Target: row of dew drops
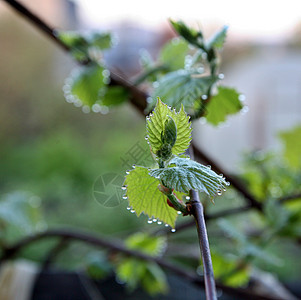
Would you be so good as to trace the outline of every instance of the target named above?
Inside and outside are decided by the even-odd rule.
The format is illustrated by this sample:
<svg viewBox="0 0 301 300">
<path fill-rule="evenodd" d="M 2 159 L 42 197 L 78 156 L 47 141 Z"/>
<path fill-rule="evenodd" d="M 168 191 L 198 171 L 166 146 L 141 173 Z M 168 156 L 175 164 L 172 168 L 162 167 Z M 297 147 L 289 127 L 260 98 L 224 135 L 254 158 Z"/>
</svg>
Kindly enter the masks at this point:
<svg viewBox="0 0 301 300">
<path fill-rule="evenodd" d="M 157 218 L 148 218 L 147 224 L 157 223 L 158 225 L 162 225 L 163 223 L 162 221 Z M 126 209 L 132 213 L 135 213 L 135 210 L 130 206 L 129 205 Z M 220 189 L 217 190 L 217 195 L 220 196 L 222 195 L 222 190 Z M 124 191 L 126 191 L 128 186 L 124 185 L 120 188 Z M 128 198 L 125 193 L 122 198 L 125 200 L 129 199 Z M 220 174 L 219 176 L 222 180 L 226 179 L 223 177 L 223 174 Z M 185 196 L 185 198 L 188 202 L 190 199 L 190 197 L 189 196 Z M 175 228 L 171 228 L 171 232 L 176 232 L 176 230 Z M 224 185 L 229 186 L 230 184 L 230 183 L 226 181 Z M 126 172 L 126 175 L 130 174 L 130 172 L 128 169 Z M 181 211 L 177 211 L 178 215 L 182 215 Z M 170 225 L 166 224 L 165 223 L 165 227 L 170 227 Z M 134 170 L 136 166 L 134 165 L 132 167 Z M 211 169 L 211 167 L 210 165 L 206 166 Z M 226 188 L 223 188 L 223 191 L 226 191 Z"/>
<path fill-rule="evenodd" d="M 104 115 L 108 113 L 109 113 L 109 107 L 104 105 L 101 105 L 97 103 L 93 104 L 91 107 L 87 105 L 83 105 L 83 102 L 77 96 L 72 93 L 72 87 L 76 79 L 80 76 L 81 72 L 81 68 L 77 68 L 73 70 L 72 71 L 70 75 L 65 81 L 63 87 L 63 91 L 66 102 L 73 104 L 74 104 L 75 107 L 81 107 L 84 114 L 85 113 L 90 113 L 91 111 L 95 113 L 100 113 Z M 110 72 L 108 69 L 104 69 L 102 73 L 103 77 L 103 83 L 107 86 L 110 82 Z M 104 89 L 100 88 L 100 94 L 104 92 Z"/>
</svg>

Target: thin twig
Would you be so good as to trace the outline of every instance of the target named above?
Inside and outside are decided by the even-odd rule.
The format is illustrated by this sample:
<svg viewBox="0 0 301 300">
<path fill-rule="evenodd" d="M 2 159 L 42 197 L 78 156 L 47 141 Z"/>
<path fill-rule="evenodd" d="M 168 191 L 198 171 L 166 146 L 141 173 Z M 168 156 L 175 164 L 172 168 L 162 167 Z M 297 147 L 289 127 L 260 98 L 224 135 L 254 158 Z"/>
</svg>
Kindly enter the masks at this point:
<svg viewBox="0 0 301 300">
<path fill-rule="evenodd" d="M 0 262 L 11 259 L 19 253 L 24 248 L 35 242 L 48 238 L 59 238 L 84 242 L 91 245 L 108 249 L 129 256 L 146 261 L 154 262 L 162 267 L 199 286 L 204 287 L 204 280 L 200 277 L 193 273 L 170 263 L 163 258 L 153 257 L 137 251 L 126 248 L 121 241 L 113 241 L 106 238 L 97 237 L 91 234 L 81 232 L 77 230 L 76 231 L 60 229 L 56 229 L 54 230 L 50 230 L 32 235 L 24 238 L 13 245 L 3 250 Z M 241 288 L 233 288 L 219 283 L 215 286 L 225 292 L 241 299 L 268 300 L 273 300 L 273 298 L 262 296 Z"/>
<path fill-rule="evenodd" d="M 68 246 L 69 240 L 69 238 L 61 237 L 59 240 L 55 245 L 48 253 L 43 263 L 42 262 L 41 272 L 42 272 L 48 269 L 50 265 L 64 249 Z"/>
<path fill-rule="evenodd" d="M 196 226 L 197 228 L 200 247 L 203 265 L 205 286 L 206 298 L 208 300 L 217 300 L 215 282 L 212 263 L 207 233 L 202 203 L 200 201 L 198 192 L 194 190 L 190 190 L 190 199 L 189 205 L 191 205 L 191 212 L 195 219 Z"/>
<path fill-rule="evenodd" d="M 245 197 L 252 207 L 258 210 L 258 211 L 262 211 L 263 209 L 262 203 L 256 200 L 256 199 L 246 188 L 241 182 L 224 170 L 214 161 L 197 147 L 194 144 L 192 145 L 195 156 L 206 163 L 210 165 L 213 170 L 218 173 L 222 173 L 231 184 L 232 188 L 233 187 Z"/>
<path fill-rule="evenodd" d="M 286 202 L 295 200 L 300 199 L 301 199 L 301 193 L 296 193 L 298 194 L 294 194 L 282 197 L 278 200 L 281 204 Z"/>
</svg>

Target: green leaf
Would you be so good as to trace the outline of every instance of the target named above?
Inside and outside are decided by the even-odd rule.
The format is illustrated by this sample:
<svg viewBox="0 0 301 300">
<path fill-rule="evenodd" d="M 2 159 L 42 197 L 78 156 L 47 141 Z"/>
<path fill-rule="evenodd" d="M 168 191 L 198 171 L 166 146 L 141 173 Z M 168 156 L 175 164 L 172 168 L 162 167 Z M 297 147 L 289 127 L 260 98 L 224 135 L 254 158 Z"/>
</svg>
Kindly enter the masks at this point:
<svg viewBox="0 0 301 300">
<path fill-rule="evenodd" d="M 131 291 L 133 291 L 138 285 L 140 280 L 144 275 L 146 271 L 146 262 L 140 261 L 134 258 L 126 258 L 128 259 L 123 259 L 118 265 L 116 269 L 116 273 L 119 280 L 126 282 L 127 286 L 127 288 Z"/>
<path fill-rule="evenodd" d="M 163 236 L 151 236 L 145 233 L 139 232 L 132 235 L 128 238 L 127 239 L 125 243 L 126 245 L 129 249 L 138 250 L 141 252 L 145 253 L 152 256 L 161 256 L 165 250 L 167 245 L 166 242 L 166 238 Z"/>
<path fill-rule="evenodd" d="M 284 228 L 287 224 L 289 219 L 290 214 L 288 210 L 287 210 L 281 205 L 276 201 L 274 200 L 269 199 L 269 200 L 264 202 L 264 210 L 266 218 L 270 226 L 272 226 L 275 231 L 279 231 Z"/>
<path fill-rule="evenodd" d="M 179 70 L 177 71 L 168 73 L 161 78 L 158 82 L 158 87 L 156 87 L 152 94 L 152 103 L 149 105 L 153 106 L 156 98 L 159 97 L 164 100 L 166 104 L 179 109 L 182 103 L 185 110 L 189 112 L 193 112 L 196 106 L 201 106 L 201 95 L 207 95 L 208 91 L 212 86 L 218 79 L 216 76 L 205 76 L 201 74 L 187 70 Z"/>
<path fill-rule="evenodd" d="M 127 101 L 129 96 L 129 92 L 122 87 L 118 86 L 108 86 L 105 93 L 104 94 L 98 102 L 98 104 L 105 106 L 111 107 L 113 106 L 117 106 Z"/>
<path fill-rule="evenodd" d="M 178 22 L 170 20 L 170 22 L 173 27 L 180 36 L 181 36 L 190 43 L 194 45 L 199 47 L 199 46 L 202 42 L 202 37 L 203 39 L 202 33 L 197 31 L 194 29 L 190 28 L 183 23 L 182 21 L 178 21 Z"/>
<path fill-rule="evenodd" d="M 135 211 L 138 217 L 142 213 L 146 214 L 151 218 L 156 218 L 168 224 L 174 228 L 177 216 L 177 212 L 172 208 L 168 206 L 166 196 L 158 190 L 159 180 L 148 175 L 148 168 L 141 167 L 137 167 L 130 171 L 126 178 L 124 183 L 127 189 L 126 191 L 126 195 L 128 198 L 129 204 Z"/>
<path fill-rule="evenodd" d="M 225 42 L 226 37 L 228 28 L 228 26 L 225 26 L 211 38 L 206 45 L 206 48 L 209 49 L 215 48 L 220 49 L 222 48 Z"/>
<path fill-rule="evenodd" d="M 147 124 L 146 127 L 148 136 L 148 140 L 152 150 L 156 155 L 161 148 L 162 150 L 163 143 L 161 134 L 165 131 L 166 120 L 167 122 L 170 116 L 176 125 L 176 134 L 177 132 L 176 140 L 171 150 L 172 154 L 176 155 L 184 153 L 188 148 L 190 144 L 191 140 L 191 132 L 192 130 L 190 126 L 189 118 L 185 112 L 183 106 L 181 108 L 179 112 L 177 113 L 169 108 L 158 98 L 157 104 L 153 112 L 147 120 Z"/>
<path fill-rule="evenodd" d="M 239 98 L 239 93 L 234 89 L 222 86 L 218 86 L 218 93 L 209 100 L 211 101 L 207 104 L 206 109 L 207 111 L 206 118 L 208 122 L 216 126 L 221 122 L 225 121 L 228 115 L 237 113 L 243 106 Z"/>
<path fill-rule="evenodd" d="M 112 39 L 110 34 L 108 33 L 101 33 L 95 32 L 90 35 L 88 40 L 89 42 L 89 46 L 96 47 L 100 50 L 103 50 L 111 48 L 112 44 Z"/>
<path fill-rule="evenodd" d="M 284 156 L 289 166 L 296 170 L 300 168 L 301 166 L 301 151 L 300 153 L 301 145 L 301 125 L 297 126 L 293 129 L 289 131 L 285 132 L 281 132 L 279 135 L 284 145 Z"/>
<path fill-rule="evenodd" d="M 78 32 L 74 31 L 59 31 L 57 34 L 58 38 L 67 46 L 71 49 L 72 54 L 78 61 L 84 60 L 88 58 L 92 59 L 89 54 L 89 48 L 95 48 L 100 51 L 106 49 L 110 48 L 112 43 L 110 34 L 106 33 L 102 33 L 94 32 L 86 34 L 82 34 Z"/>
<path fill-rule="evenodd" d="M 150 170 L 149 174 L 154 177 L 160 179 L 166 187 L 176 189 L 174 190 L 186 193 L 192 189 L 204 192 L 210 196 L 213 197 L 217 195 L 220 195 L 225 188 L 228 184 L 222 176 L 218 175 L 208 167 L 205 166 L 189 159 L 181 158 L 176 157 L 170 161 L 170 166 L 167 168 L 154 169 Z"/>
<path fill-rule="evenodd" d="M 240 262 L 232 257 L 234 256 L 230 257 L 223 255 L 223 256 L 213 251 L 211 252 L 213 268 L 215 277 L 221 282 L 230 286 L 237 287 L 241 286 L 248 283 L 250 276 L 250 268 L 243 265 L 240 266 Z"/>
<path fill-rule="evenodd" d="M 77 103 L 81 106 L 81 104 L 91 107 L 100 99 L 100 95 L 105 89 L 106 85 L 104 82 L 104 76 L 103 74 L 104 68 L 94 63 L 93 65 L 80 68 L 77 72 L 72 74 L 67 81 L 70 81 L 70 87 L 67 86 L 68 89 L 70 89 L 70 95 L 67 91 L 65 94 L 67 101 Z M 71 96 L 71 101 L 69 99 Z"/>
<path fill-rule="evenodd" d="M 129 288 L 133 290 L 140 283 L 145 290 L 152 295 L 160 293 L 165 293 L 168 287 L 166 278 L 165 274 L 162 270 L 157 264 L 150 262 L 141 261 L 134 258 L 123 258 L 117 268 L 117 276 L 122 280 L 126 281 Z M 166 241 L 165 237 L 159 236 L 155 237 L 140 232 L 130 236 L 125 243 L 128 248 L 134 250 L 145 253 L 152 256 L 161 256 L 166 247 Z"/>
<path fill-rule="evenodd" d="M 142 285 L 145 290 L 151 295 L 162 294 L 166 294 L 168 291 L 168 285 L 166 276 L 162 269 L 156 264 L 154 263 L 148 263 L 147 266 L 146 271 L 142 279 Z"/>
<path fill-rule="evenodd" d="M 57 34 L 58 38 L 67 46 L 71 49 L 71 53 L 75 59 L 81 61 L 87 59 L 88 55 L 88 47 L 89 45 L 87 39 L 81 34 L 75 31 L 59 31 Z"/>
<path fill-rule="evenodd" d="M 189 51 L 189 47 L 186 41 L 182 39 L 178 38 L 175 38 L 165 44 L 161 50 L 159 56 L 159 61 L 163 64 L 167 66 L 170 71 L 175 71 L 179 69 L 183 69 L 184 68 L 185 58 Z"/>
</svg>

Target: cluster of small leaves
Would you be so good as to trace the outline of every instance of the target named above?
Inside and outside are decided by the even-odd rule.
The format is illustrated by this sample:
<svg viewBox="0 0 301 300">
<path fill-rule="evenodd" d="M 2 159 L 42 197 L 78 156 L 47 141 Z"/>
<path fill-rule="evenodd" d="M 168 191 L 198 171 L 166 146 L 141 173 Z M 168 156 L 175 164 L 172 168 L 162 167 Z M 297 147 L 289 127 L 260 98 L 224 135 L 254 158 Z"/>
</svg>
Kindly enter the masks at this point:
<svg viewBox="0 0 301 300">
<path fill-rule="evenodd" d="M 185 212 L 184 198 L 188 197 L 189 190 L 193 189 L 204 192 L 212 198 L 217 195 L 220 195 L 228 184 L 222 176 L 215 173 L 210 168 L 182 156 L 189 146 L 191 141 L 191 129 L 189 119 L 182 106 L 179 112 L 171 109 L 159 99 L 154 110 L 147 119 L 146 127 L 148 143 L 159 168 L 149 169 L 141 166 L 137 167 L 130 171 L 125 180 L 126 194 L 131 208 L 136 212 L 138 216 L 143 212 L 151 218 L 159 219 L 174 228 L 177 215 L 177 211 Z M 157 186 L 163 186 L 160 191 Z M 172 205 L 166 201 L 166 196 Z"/>
<path fill-rule="evenodd" d="M 162 269 L 154 262 L 148 262 L 139 260 L 135 258 L 128 258 L 124 257 L 120 259 L 116 268 L 116 273 L 119 280 L 126 283 L 129 290 L 132 291 L 137 288 L 138 285 L 143 287 L 149 294 L 154 295 L 158 293 L 165 294 L 168 290 L 168 286 L 166 276 Z M 164 237 L 155 237 L 142 233 L 136 233 L 128 238 L 125 243 L 129 249 L 139 251 L 154 257 L 158 257 L 162 255 L 166 247 L 166 241 Z"/>
<path fill-rule="evenodd" d="M 157 62 L 154 62 L 147 52 L 143 50 L 140 60 L 145 72 L 135 81 L 137 85 L 146 81 L 152 81 L 154 88 L 149 99 L 149 112 L 154 106 L 158 96 L 166 100 L 167 104 L 178 109 L 183 105 L 186 111 L 194 118 L 205 116 L 211 125 L 216 125 L 224 121 L 228 115 L 238 112 L 242 107 L 239 95 L 233 88 L 221 87 L 215 92 L 215 85 L 221 78 L 218 73 L 218 51 L 222 48 L 226 38 L 227 28 L 226 26 L 209 39 L 205 40 L 201 31 L 197 31 L 187 26 L 182 22 L 170 22 L 181 37 L 170 40 L 160 51 Z M 103 51 L 109 49 L 112 44 L 112 39 L 109 33 L 97 33 L 81 34 L 77 32 L 68 32 L 60 31 L 57 36 L 70 50 L 75 59 L 85 65 L 73 71 L 65 83 L 64 90 L 66 101 L 80 107 L 86 113 L 90 111 L 106 114 L 110 108 L 123 103 L 128 100 L 128 93 L 124 88 L 109 86 L 110 78 L 110 72 L 106 67 L 103 58 Z"/>
<path fill-rule="evenodd" d="M 69 48 L 73 56 L 78 61 L 85 65 L 77 68 L 72 71 L 70 76 L 66 79 L 64 88 L 63 88 L 65 96 L 67 102 L 72 103 L 78 107 L 82 107 L 83 111 L 87 113 L 91 110 L 94 112 L 107 113 L 110 107 L 118 105 L 124 102 L 128 99 L 128 93 L 123 87 L 112 87 L 108 85 L 110 81 L 110 72 L 106 67 L 103 58 L 103 51 L 112 47 L 112 39 L 109 33 L 97 33 L 81 34 L 77 32 L 60 31 L 58 34 L 59 39 Z"/>
<path fill-rule="evenodd" d="M 180 36 L 180 38 L 173 39 L 164 46 L 159 55 L 158 62 L 154 63 L 151 59 L 142 59 L 145 71 L 136 83 L 140 83 L 144 80 L 150 80 L 153 84 L 154 88 L 149 103 L 149 110 L 153 108 L 156 102 L 157 97 L 164 98 L 167 104 L 178 109 L 183 105 L 186 111 L 194 118 L 205 117 L 209 123 L 215 126 L 224 121 L 229 114 L 234 114 L 241 110 L 243 106 L 238 93 L 235 89 L 221 86 L 216 91 L 215 84 L 224 77 L 218 73 L 218 68 L 219 64 L 218 53 L 223 47 L 226 38 L 227 26 L 225 26 L 208 40 L 205 40 L 202 32 L 189 27 L 182 22 L 177 22 L 171 21 L 172 26 Z M 151 57 L 144 53 L 144 57 Z"/>
</svg>

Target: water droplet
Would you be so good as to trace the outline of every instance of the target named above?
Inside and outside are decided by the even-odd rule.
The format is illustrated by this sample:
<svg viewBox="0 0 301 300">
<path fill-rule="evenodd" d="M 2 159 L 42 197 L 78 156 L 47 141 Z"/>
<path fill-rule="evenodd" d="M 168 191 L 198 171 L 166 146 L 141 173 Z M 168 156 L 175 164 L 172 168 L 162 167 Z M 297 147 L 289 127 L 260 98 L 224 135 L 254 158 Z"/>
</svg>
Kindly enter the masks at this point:
<svg viewBox="0 0 301 300">
<path fill-rule="evenodd" d="M 90 111 L 90 107 L 86 105 L 82 107 L 83 114 L 84 113 L 89 113 Z"/>
<path fill-rule="evenodd" d="M 122 186 L 121 188 L 122 190 L 126 190 L 126 186 Z"/>
<path fill-rule="evenodd" d="M 154 82 L 153 83 L 153 88 L 158 88 L 159 87 L 159 83 L 156 81 Z"/>
<path fill-rule="evenodd" d="M 106 106 L 100 106 L 100 113 L 105 115 L 106 114 L 109 112 L 109 108 Z"/>
<path fill-rule="evenodd" d="M 75 99 L 74 96 L 70 95 L 66 96 L 66 101 L 69 103 L 73 103 Z"/>
<path fill-rule="evenodd" d="M 167 224 L 163 225 L 166 227 L 169 227 L 169 225 Z"/>
<path fill-rule="evenodd" d="M 129 206 L 128 205 L 127 210 L 131 210 L 131 207 Z"/>
<path fill-rule="evenodd" d="M 157 224 L 160 225 L 162 224 L 162 221 L 158 221 Z"/>
<path fill-rule="evenodd" d="M 188 196 L 185 197 L 186 200 L 190 200 L 190 197 Z"/>
<path fill-rule="evenodd" d="M 126 172 L 127 175 L 131 173 L 130 172 L 128 169 Z"/>
<path fill-rule="evenodd" d="M 211 169 L 211 165 L 207 165 L 208 168 Z"/>
<path fill-rule="evenodd" d="M 230 182 L 225 182 L 226 186 L 230 186 Z"/>
<path fill-rule="evenodd" d="M 74 104 L 76 107 L 81 107 L 82 105 L 82 101 L 78 99 L 75 99 Z"/>
<path fill-rule="evenodd" d="M 238 98 L 240 101 L 244 102 L 246 99 L 245 95 L 241 94 L 240 94 Z"/>
<path fill-rule="evenodd" d="M 149 224 L 151 224 L 153 222 L 151 218 L 149 218 L 147 222 Z"/>
<path fill-rule="evenodd" d="M 92 107 L 92 111 L 96 113 L 100 112 L 101 108 L 102 107 L 98 104 L 94 104 Z"/>
<path fill-rule="evenodd" d="M 109 77 L 110 75 L 110 71 L 108 69 L 104 69 L 106 70 L 103 70 L 102 75 L 105 77 Z"/>
<path fill-rule="evenodd" d="M 145 138 L 146 142 L 148 140 L 148 136 L 146 136 Z"/>
<path fill-rule="evenodd" d="M 207 121 L 205 117 L 201 117 L 199 120 L 200 124 L 203 125 L 207 123 Z"/>
<path fill-rule="evenodd" d="M 218 76 L 218 78 L 221 80 L 225 78 L 223 77 L 225 77 L 223 73 L 220 73 Z"/>
<path fill-rule="evenodd" d="M 157 222 L 157 219 L 155 218 L 151 220 L 154 222 Z"/>
<path fill-rule="evenodd" d="M 149 121 L 150 119 L 150 117 L 146 117 L 146 120 Z"/>
<path fill-rule="evenodd" d="M 177 211 L 177 214 L 180 215 L 181 215 L 181 211 Z"/>
<path fill-rule="evenodd" d="M 133 209 L 130 210 L 131 213 L 135 213 L 135 210 Z"/>
<path fill-rule="evenodd" d="M 129 199 L 128 198 L 125 194 L 122 198 L 125 200 Z"/>
<path fill-rule="evenodd" d="M 242 106 L 244 107 L 240 110 L 240 114 L 242 115 L 246 114 L 249 110 L 249 107 L 245 105 L 246 106 Z"/>
<path fill-rule="evenodd" d="M 220 189 L 218 190 L 217 191 L 217 195 L 220 195 L 218 196 L 222 195 L 222 191 Z"/>
<path fill-rule="evenodd" d="M 176 229 L 172 228 L 171 231 L 171 232 L 175 233 L 173 232 L 176 232 Z"/>
<path fill-rule="evenodd" d="M 208 96 L 206 95 L 202 95 L 201 98 L 203 100 L 207 100 L 208 98 Z"/>
<path fill-rule="evenodd" d="M 132 168 L 135 169 L 136 167 L 135 163 L 134 165 L 133 163 Z"/>
</svg>

